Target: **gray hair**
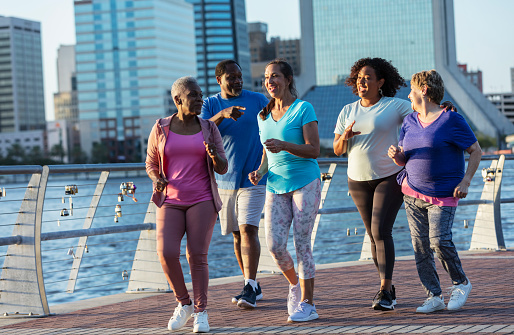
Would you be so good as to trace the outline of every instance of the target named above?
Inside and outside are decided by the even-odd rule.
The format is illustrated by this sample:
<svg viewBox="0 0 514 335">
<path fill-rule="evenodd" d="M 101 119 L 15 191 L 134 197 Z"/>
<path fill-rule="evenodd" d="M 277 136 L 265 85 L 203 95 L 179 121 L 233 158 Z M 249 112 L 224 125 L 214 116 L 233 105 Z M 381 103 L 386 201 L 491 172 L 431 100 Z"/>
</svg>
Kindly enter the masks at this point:
<svg viewBox="0 0 514 335">
<path fill-rule="evenodd" d="M 190 76 L 186 76 L 184 77 L 178 78 L 172 85 L 171 89 L 171 93 L 172 99 L 186 89 L 190 84 L 194 84 L 198 85 L 197 81 L 194 77 Z"/>
</svg>

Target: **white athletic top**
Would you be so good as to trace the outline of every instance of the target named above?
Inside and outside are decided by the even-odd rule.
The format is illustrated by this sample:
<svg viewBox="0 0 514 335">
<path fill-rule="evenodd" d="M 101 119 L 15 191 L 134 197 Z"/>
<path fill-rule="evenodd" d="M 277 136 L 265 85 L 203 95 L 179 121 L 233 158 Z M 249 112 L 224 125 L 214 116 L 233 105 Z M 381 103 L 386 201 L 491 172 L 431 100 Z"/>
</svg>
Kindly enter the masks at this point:
<svg viewBox="0 0 514 335">
<path fill-rule="evenodd" d="M 403 168 L 398 166 L 387 155 L 388 150 L 391 145 L 398 145 L 398 136 L 404 117 L 412 112 L 411 103 L 403 99 L 387 97 L 382 97 L 376 104 L 370 107 L 364 107 L 360 105 L 360 100 L 344 106 L 339 115 L 334 133 L 342 135 L 345 129 L 355 120 L 355 125 L 352 127 L 354 132 L 360 131 L 361 133 L 348 140 L 348 168 L 347 173 L 349 178 L 356 181 L 362 181 L 380 179 L 393 175 Z"/>
</svg>

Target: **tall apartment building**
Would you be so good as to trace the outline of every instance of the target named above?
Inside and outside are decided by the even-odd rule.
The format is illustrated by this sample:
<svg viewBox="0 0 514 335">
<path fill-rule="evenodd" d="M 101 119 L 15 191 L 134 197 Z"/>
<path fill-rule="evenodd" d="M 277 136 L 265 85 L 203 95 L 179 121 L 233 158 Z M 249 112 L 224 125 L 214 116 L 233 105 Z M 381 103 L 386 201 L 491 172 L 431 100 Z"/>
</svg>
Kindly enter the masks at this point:
<svg viewBox="0 0 514 335">
<path fill-rule="evenodd" d="M 220 89 L 215 77 L 215 67 L 221 60 L 228 59 L 234 59 L 241 65 L 245 89 L 251 89 L 250 57 L 245 5 L 245 0 L 185 0 L 194 5 L 195 35 L 196 46 L 197 76 L 199 84 L 202 89 L 204 96 L 210 96 L 218 93 Z"/>
<path fill-rule="evenodd" d="M 282 58 L 286 59 L 293 69 L 295 76 L 301 75 L 301 64 L 300 39 L 282 40 L 278 37 L 273 37 L 268 41 L 267 36 L 268 28 L 266 23 L 260 22 L 248 23 L 249 31 L 252 75 L 252 90 L 260 92 L 266 91 L 262 88 L 262 83 L 265 66 L 270 60 L 277 58 Z"/>
<path fill-rule="evenodd" d="M 45 138 L 44 134 L 46 125 L 45 120 L 43 76 L 41 39 L 41 26 L 38 22 L 17 18 L 0 16 L 0 150 L 4 155 L 7 149 L 17 142 L 26 151 L 38 146 L 41 150 L 45 149 Z"/>
<path fill-rule="evenodd" d="M 167 116 L 174 108 L 170 103 L 169 93 L 171 85 L 177 78 L 188 75 L 196 76 L 196 63 L 193 6 L 183 0 L 75 0 L 74 5 L 75 10 L 76 48 L 76 68 L 81 144 L 83 150 L 90 155 L 94 142 L 107 149 L 110 162 L 136 162 L 144 160 L 148 135 L 157 118 Z"/>
<path fill-rule="evenodd" d="M 514 124 L 514 92 L 509 92 L 507 93 L 494 93 L 486 94 L 486 96 L 497 109 L 503 114 Z"/>
<path fill-rule="evenodd" d="M 442 75 L 447 92 L 480 133 L 500 139 L 505 135 L 514 133 L 514 127 L 473 84 L 469 82 L 457 67 L 456 54 L 453 0 L 390 0 L 386 1 L 378 0 L 359 1 L 347 0 L 300 0 L 302 48 L 302 75 L 310 77 L 299 84 L 337 85 L 347 77 L 354 62 L 363 57 L 380 57 L 391 61 L 403 77 L 409 80 L 414 73 L 423 70 L 435 69 Z M 299 87 L 300 92 L 305 87 Z"/>
</svg>

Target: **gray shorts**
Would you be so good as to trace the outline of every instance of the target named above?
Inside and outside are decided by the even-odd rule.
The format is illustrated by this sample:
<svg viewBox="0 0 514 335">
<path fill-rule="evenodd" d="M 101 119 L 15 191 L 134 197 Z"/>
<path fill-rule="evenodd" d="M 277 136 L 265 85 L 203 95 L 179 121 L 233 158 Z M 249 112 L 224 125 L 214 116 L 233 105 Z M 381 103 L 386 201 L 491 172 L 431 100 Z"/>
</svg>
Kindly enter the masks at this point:
<svg viewBox="0 0 514 335">
<path fill-rule="evenodd" d="M 223 206 L 219 214 L 222 235 L 226 235 L 235 231 L 239 231 L 239 225 L 247 224 L 259 227 L 259 224 L 266 197 L 266 185 L 258 185 L 255 186 L 233 190 L 218 189 L 223 205 Z"/>
</svg>

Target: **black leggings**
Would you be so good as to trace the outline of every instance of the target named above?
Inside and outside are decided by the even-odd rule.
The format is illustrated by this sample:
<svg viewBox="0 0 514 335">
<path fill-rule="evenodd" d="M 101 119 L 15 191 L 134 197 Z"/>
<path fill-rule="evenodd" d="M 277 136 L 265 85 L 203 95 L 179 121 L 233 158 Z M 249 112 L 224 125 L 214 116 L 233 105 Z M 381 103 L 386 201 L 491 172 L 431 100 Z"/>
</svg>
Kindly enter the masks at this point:
<svg viewBox="0 0 514 335">
<path fill-rule="evenodd" d="M 398 212 L 403 202 L 403 195 L 401 191 L 401 187 L 396 180 L 396 173 L 394 175 L 381 179 L 366 181 L 355 181 L 348 178 L 348 185 L 350 194 L 354 202 L 358 209 L 371 241 L 371 253 L 381 279 L 392 279 L 395 257 L 394 244 L 392 234 L 392 229 Z"/>
</svg>

